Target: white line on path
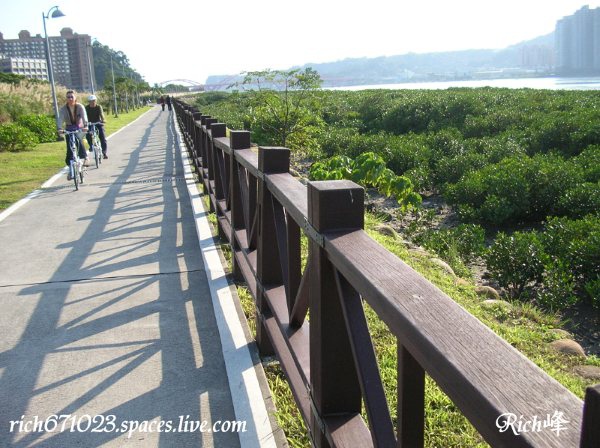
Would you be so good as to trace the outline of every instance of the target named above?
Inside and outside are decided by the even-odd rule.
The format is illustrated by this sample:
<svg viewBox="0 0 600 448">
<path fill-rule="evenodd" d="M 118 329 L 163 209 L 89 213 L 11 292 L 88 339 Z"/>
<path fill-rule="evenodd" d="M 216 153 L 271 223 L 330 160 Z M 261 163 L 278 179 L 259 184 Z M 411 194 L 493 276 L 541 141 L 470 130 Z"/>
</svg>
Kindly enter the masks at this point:
<svg viewBox="0 0 600 448">
<path fill-rule="evenodd" d="M 36 197 L 41 193 L 42 189 L 50 187 L 53 183 L 66 173 L 68 169 L 66 166 L 53 176 L 42 185 L 40 189 L 36 189 L 23 198 L 18 201 L 0 213 L 0 222 L 1 222 L 32 199 Z M 113 133 L 107 137 L 107 140 L 119 133 L 126 128 L 132 125 L 153 109 L 149 109 L 133 121 Z"/>
<path fill-rule="evenodd" d="M 257 433 L 239 432 L 240 441 L 242 448 L 277 447 L 268 413 L 244 332 L 236 310 L 233 297 L 211 231 L 203 204 L 191 171 L 190 163 L 173 115 L 173 127 L 175 131 L 175 141 L 182 157 L 187 187 L 194 214 L 197 234 L 205 267 L 220 338 L 236 420 L 241 421 L 253 422 Z"/>
</svg>

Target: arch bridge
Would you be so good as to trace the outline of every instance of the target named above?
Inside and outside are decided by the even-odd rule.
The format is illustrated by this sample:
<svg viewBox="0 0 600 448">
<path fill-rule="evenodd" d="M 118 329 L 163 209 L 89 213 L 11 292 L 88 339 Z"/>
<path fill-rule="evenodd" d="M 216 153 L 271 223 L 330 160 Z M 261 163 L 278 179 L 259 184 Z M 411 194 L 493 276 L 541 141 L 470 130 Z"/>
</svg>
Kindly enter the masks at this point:
<svg viewBox="0 0 600 448">
<path fill-rule="evenodd" d="M 173 80 L 168 80 L 161 82 L 157 84 L 162 87 L 166 86 L 170 84 L 177 84 L 181 85 L 184 84 L 188 85 L 189 89 L 192 90 L 204 90 L 204 84 L 200 82 L 192 80 L 186 79 L 171 79 Z"/>
</svg>

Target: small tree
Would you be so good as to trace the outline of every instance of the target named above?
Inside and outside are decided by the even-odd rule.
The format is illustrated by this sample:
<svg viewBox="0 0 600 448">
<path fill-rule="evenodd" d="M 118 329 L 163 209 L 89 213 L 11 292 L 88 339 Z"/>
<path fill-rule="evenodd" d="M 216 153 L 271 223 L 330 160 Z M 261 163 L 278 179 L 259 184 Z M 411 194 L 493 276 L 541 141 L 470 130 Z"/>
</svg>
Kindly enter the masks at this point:
<svg viewBox="0 0 600 448">
<path fill-rule="evenodd" d="M 257 141 L 263 141 L 282 146 L 288 146 L 292 142 L 301 145 L 307 138 L 311 128 L 319 127 L 321 121 L 317 113 L 318 107 L 313 94 L 320 88 L 321 80 L 319 73 L 310 67 L 303 70 L 295 69 L 287 71 L 267 70 L 250 72 L 246 73 L 243 81 L 234 85 L 240 87 L 251 95 L 251 108 L 249 117 L 250 125 Z"/>
</svg>

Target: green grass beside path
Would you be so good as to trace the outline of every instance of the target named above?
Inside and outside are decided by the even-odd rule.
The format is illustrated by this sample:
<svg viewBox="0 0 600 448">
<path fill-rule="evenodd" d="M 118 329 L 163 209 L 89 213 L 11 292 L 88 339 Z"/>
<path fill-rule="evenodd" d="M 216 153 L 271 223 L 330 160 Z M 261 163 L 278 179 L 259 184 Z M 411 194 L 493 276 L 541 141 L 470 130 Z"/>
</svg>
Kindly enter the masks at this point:
<svg viewBox="0 0 600 448">
<path fill-rule="evenodd" d="M 64 167 L 65 143 L 61 142 L 46 143 L 37 145 L 34 150 L 17 152 L 0 152 L 0 211 L 5 209 L 39 187 L 51 177 Z M 107 116 L 106 131 L 108 136 L 130 123 L 147 111 L 148 107 L 144 107 L 130 112 L 120 114 L 118 118 Z"/>
</svg>

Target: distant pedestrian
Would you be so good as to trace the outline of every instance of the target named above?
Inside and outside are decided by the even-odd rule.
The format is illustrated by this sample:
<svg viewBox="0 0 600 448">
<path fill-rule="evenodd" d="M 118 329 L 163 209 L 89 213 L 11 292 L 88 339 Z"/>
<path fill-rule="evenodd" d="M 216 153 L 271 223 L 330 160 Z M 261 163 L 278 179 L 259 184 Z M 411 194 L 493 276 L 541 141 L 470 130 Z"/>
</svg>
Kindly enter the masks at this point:
<svg viewBox="0 0 600 448">
<path fill-rule="evenodd" d="M 166 102 L 168 106 L 168 110 L 171 111 L 172 109 L 172 103 L 171 98 L 168 94 L 166 97 Z"/>
<path fill-rule="evenodd" d="M 165 109 L 165 100 L 164 96 L 161 96 L 159 99 L 159 103 L 161 104 L 162 110 L 163 112 Z"/>
</svg>

